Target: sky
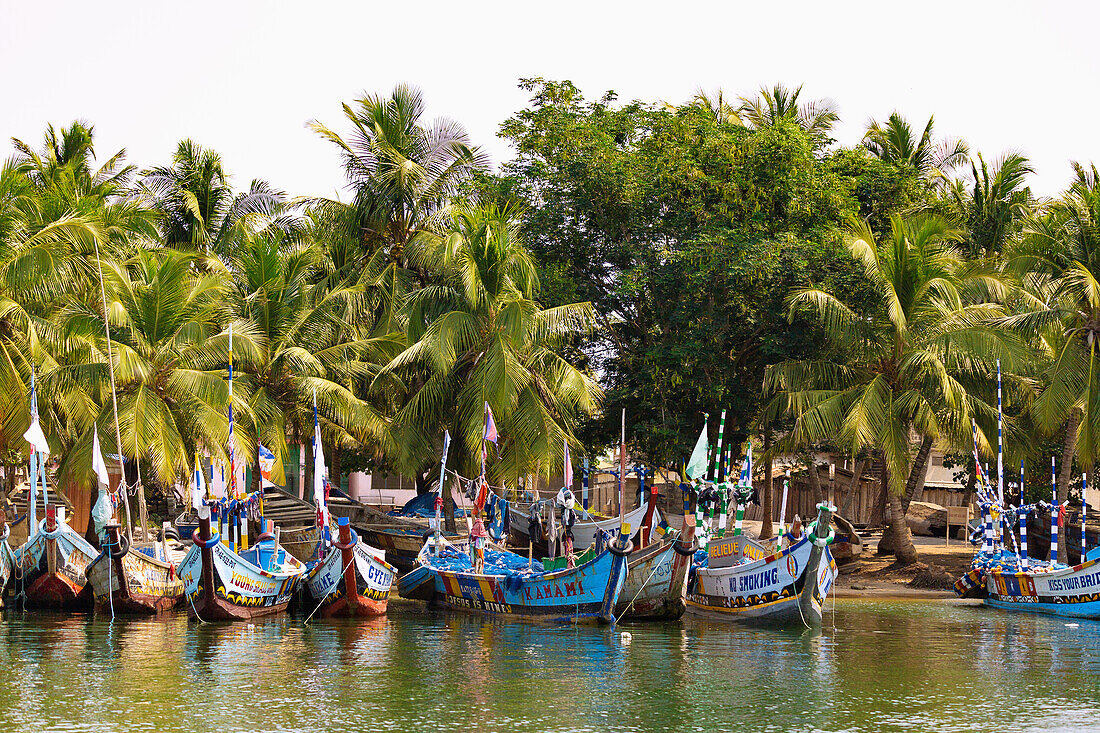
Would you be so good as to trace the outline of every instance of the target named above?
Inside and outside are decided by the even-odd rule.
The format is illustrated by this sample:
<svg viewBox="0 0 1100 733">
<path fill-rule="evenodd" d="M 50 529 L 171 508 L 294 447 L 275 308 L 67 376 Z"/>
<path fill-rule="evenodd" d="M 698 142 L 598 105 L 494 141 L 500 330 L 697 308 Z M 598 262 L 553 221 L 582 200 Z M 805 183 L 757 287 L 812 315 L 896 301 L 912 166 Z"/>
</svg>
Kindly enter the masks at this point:
<svg viewBox="0 0 1100 733">
<path fill-rule="evenodd" d="M 337 153 L 306 126 L 314 118 L 342 132 L 342 105 L 366 94 L 386 94 L 399 82 L 422 88 L 430 117 L 444 116 L 461 122 L 498 167 L 512 152 L 496 135 L 500 124 L 529 101 L 516 82 L 523 76 L 571 80 L 591 99 L 613 88 L 623 100 L 684 102 L 701 88 L 735 97 L 778 82 L 803 88 L 804 97 L 833 99 L 843 120 L 834 134 L 843 145 L 857 145 L 870 118 L 883 119 L 897 108 L 917 126 L 934 113 L 938 135 L 964 138 L 988 160 L 1015 150 L 1033 161 L 1032 189 L 1049 197 L 1064 189 L 1071 176 L 1070 160 L 1100 161 L 1100 96 L 1095 93 L 1100 50 L 1095 38 L 1100 6 L 1093 3 L 953 2 L 614 3 L 610 2 L 277 2 L 76 2 L 0 0 L 0 157 L 12 155 L 11 137 L 39 146 L 45 126 L 81 119 L 94 123 L 100 159 L 125 146 L 129 161 L 141 167 L 168 163 L 178 141 L 187 137 L 218 151 L 238 188 L 259 177 L 294 195 L 341 196 L 343 180 Z"/>
</svg>

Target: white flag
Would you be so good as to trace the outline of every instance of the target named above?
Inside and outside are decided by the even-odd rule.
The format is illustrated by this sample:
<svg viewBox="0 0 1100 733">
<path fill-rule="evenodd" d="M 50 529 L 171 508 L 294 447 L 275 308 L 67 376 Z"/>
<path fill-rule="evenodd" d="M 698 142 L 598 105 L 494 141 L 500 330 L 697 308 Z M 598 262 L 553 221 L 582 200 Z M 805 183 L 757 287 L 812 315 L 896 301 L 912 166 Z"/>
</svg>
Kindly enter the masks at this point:
<svg viewBox="0 0 1100 733">
<path fill-rule="evenodd" d="M 200 462 L 196 461 L 192 491 L 192 508 L 196 511 L 202 506 L 206 491 L 205 474 Z"/>
<path fill-rule="evenodd" d="M 30 444 L 31 453 L 39 452 L 49 456 L 49 446 L 41 427 L 37 413 L 32 413 L 31 422 L 30 426 L 23 436 Z"/>
<path fill-rule="evenodd" d="M 314 479 L 314 496 L 315 504 L 320 511 L 326 509 L 325 502 L 325 493 L 324 488 L 327 471 L 324 458 L 319 423 L 315 422 L 315 434 L 314 438 L 315 452 Z"/>
<path fill-rule="evenodd" d="M 224 475 L 224 467 L 218 466 L 215 470 L 212 466 L 211 495 L 217 499 L 226 499 L 226 494 Z"/>
<path fill-rule="evenodd" d="M 92 468 L 93 472 L 96 476 L 99 484 L 110 491 L 110 481 L 98 438 L 98 431 L 97 426 L 93 423 Z"/>
</svg>

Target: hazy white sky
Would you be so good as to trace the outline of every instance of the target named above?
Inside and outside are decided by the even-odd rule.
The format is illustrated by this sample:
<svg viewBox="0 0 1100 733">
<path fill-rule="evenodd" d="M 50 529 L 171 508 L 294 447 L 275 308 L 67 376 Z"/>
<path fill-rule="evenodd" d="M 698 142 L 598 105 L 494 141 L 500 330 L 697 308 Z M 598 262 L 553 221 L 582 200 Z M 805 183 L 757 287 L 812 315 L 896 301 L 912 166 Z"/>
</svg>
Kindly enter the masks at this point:
<svg viewBox="0 0 1100 733">
<path fill-rule="evenodd" d="M 1014 148 L 1031 157 L 1037 170 L 1032 188 L 1046 196 L 1059 192 L 1070 178 L 1070 160 L 1100 161 L 1097 22 L 1100 11 L 1094 3 L 954 2 L 611 3 L 587 2 L 238 2 L 60 2 L 48 0 L 0 0 L 0 155 L 10 155 L 10 136 L 38 144 L 45 126 L 82 118 L 95 124 L 101 158 L 125 145 L 131 162 L 144 166 L 167 162 L 178 140 L 187 136 L 220 152 L 238 187 L 259 176 L 295 195 L 334 195 L 343 184 L 338 159 L 331 148 L 305 127 L 312 117 L 343 130 L 340 104 L 366 92 L 385 93 L 402 80 L 423 88 L 432 114 L 460 120 L 498 164 L 510 151 L 495 135 L 499 124 L 528 101 L 515 82 L 523 75 L 572 80 L 591 98 L 614 88 L 622 99 L 685 101 L 698 89 L 724 88 L 732 97 L 770 83 L 805 84 L 804 95 L 835 99 L 843 121 L 836 134 L 844 145 L 857 142 L 869 117 L 885 118 L 896 107 L 917 124 L 934 112 L 939 134 L 963 137 L 990 159 Z"/>
</svg>

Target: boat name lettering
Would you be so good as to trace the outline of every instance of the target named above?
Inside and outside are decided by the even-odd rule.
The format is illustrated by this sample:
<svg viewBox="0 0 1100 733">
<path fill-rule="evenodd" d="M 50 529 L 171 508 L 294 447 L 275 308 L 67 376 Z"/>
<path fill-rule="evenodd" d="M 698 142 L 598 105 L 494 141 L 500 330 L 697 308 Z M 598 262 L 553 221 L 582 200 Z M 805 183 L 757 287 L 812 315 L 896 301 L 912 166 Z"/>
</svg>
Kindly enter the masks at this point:
<svg viewBox="0 0 1100 733">
<path fill-rule="evenodd" d="M 730 577 L 729 582 L 731 592 L 744 592 L 762 589 L 778 582 L 778 567 L 774 567 L 748 575 Z"/>
<path fill-rule="evenodd" d="M 385 585 L 388 587 L 392 582 L 392 574 L 384 570 L 373 565 L 369 565 L 366 577 L 367 581 L 380 585 Z"/>
<path fill-rule="evenodd" d="M 577 578 L 576 581 L 571 581 L 563 583 L 549 583 L 542 586 L 536 586 L 533 594 L 530 585 L 524 588 L 525 601 L 540 600 L 569 597 L 585 594 L 583 586 L 583 578 Z"/>
<path fill-rule="evenodd" d="M 231 581 L 233 585 L 242 590 L 254 593 L 261 594 L 271 593 L 275 591 L 277 584 L 273 582 L 263 581 L 248 577 L 234 571 L 231 574 Z"/>
<path fill-rule="evenodd" d="M 1047 581 L 1051 591 L 1063 591 L 1078 590 L 1095 586 L 1100 585 L 1100 570 L 1087 575 L 1079 576 L 1075 575 L 1062 578 L 1051 578 Z"/>
<path fill-rule="evenodd" d="M 511 605 L 478 599 L 465 598 L 452 595 L 447 595 L 446 600 L 449 605 L 464 608 L 488 611 L 498 613 L 512 613 Z"/>
<path fill-rule="evenodd" d="M 762 559 L 768 555 L 760 549 L 751 543 L 742 543 L 737 540 L 710 546 L 708 553 L 710 559 L 715 559 L 730 556 L 742 556 L 754 561 Z"/>
</svg>

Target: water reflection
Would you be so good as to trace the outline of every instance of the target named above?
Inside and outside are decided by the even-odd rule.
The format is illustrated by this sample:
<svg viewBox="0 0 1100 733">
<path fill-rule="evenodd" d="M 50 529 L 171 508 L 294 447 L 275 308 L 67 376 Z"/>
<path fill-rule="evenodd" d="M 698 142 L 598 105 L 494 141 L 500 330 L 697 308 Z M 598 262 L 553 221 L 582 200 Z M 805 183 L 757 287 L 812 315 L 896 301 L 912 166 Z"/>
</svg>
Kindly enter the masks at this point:
<svg viewBox="0 0 1100 733">
<path fill-rule="evenodd" d="M 0 730 L 136 731 L 397 730 L 633 731 L 692 730 L 1072 730 L 1096 724 L 1100 708 L 1100 623 L 1004 614 L 954 603 L 841 601 L 823 632 L 778 632 L 697 621 L 607 628 L 531 626 L 458 614 L 430 615 L 393 610 L 388 618 L 365 621 L 270 620 L 247 624 L 190 624 L 183 618 L 132 620 L 8 612 L 0 623 Z"/>
</svg>

